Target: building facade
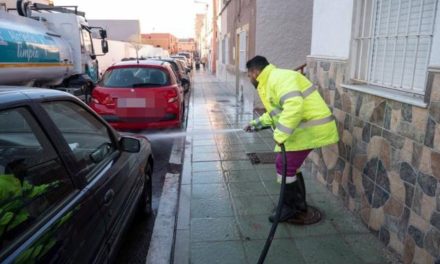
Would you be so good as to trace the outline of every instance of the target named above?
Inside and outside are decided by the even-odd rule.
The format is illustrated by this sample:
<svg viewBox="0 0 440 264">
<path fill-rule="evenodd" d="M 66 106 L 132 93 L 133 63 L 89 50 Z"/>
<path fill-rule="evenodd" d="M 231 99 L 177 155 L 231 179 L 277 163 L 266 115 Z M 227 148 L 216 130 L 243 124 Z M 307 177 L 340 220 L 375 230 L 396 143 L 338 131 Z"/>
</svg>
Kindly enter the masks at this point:
<svg viewBox="0 0 440 264">
<path fill-rule="evenodd" d="M 267 57 L 269 61 L 279 67 L 291 69 L 294 69 L 306 63 L 306 59 L 310 52 L 312 28 L 313 1 L 293 0 L 288 1 L 282 0 L 273 0 L 269 1 L 261 0 L 257 0 L 255 53 Z"/>
<path fill-rule="evenodd" d="M 293 69 L 305 63 L 307 56 L 310 52 L 313 1 L 290 0 L 292 1 L 276 0 L 271 1 L 259 0 L 223 1 L 219 3 L 220 16 L 218 18 L 219 28 L 218 41 L 219 49 L 217 78 L 235 88 L 237 96 L 241 99 L 246 108 L 259 110 L 263 107 L 254 88 L 247 79 L 245 65 L 248 60 L 256 55 L 261 55 L 267 57 L 269 61 L 279 67 Z M 244 98 L 252 98 L 252 100 L 244 100 Z"/>
<path fill-rule="evenodd" d="M 178 51 L 181 52 L 189 52 L 194 53 L 196 50 L 196 44 L 195 39 L 191 38 L 189 39 L 179 39 L 178 42 Z"/>
<path fill-rule="evenodd" d="M 405 263 L 440 263 L 440 10 L 438 0 L 413 1 L 315 0 L 314 5 L 311 53 L 307 60 L 308 74 L 332 109 L 337 120 L 341 141 L 337 144 L 312 153 L 306 164 L 313 174 L 336 195 L 341 197 L 347 207 L 359 215 L 366 226 L 379 237 L 384 244 L 399 254 Z"/>
<path fill-rule="evenodd" d="M 149 34 L 142 34 L 141 36 L 141 40 L 143 44 L 147 44 L 152 45 L 155 47 L 164 48 L 162 49 L 168 50 L 169 54 L 174 54 L 178 52 L 178 39 L 173 35 L 169 33 L 151 33 Z"/>
<path fill-rule="evenodd" d="M 203 29 L 205 26 L 206 14 L 196 14 L 195 25 L 195 36 L 196 52 L 199 57 L 201 57 L 201 43 L 203 42 L 202 33 Z"/>
<path fill-rule="evenodd" d="M 217 0 L 213 0 L 208 2 L 202 2 L 205 6 L 205 12 L 202 14 L 197 14 L 196 17 L 195 31 L 197 46 L 197 55 L 205 62 L 206 62 L 205 66 L 210 72 L 214 73 L 216 72 L 218 51 L 217 48 L 217 35 L 218 27 L 217 22 L 218 2 Z"/>
</svg>

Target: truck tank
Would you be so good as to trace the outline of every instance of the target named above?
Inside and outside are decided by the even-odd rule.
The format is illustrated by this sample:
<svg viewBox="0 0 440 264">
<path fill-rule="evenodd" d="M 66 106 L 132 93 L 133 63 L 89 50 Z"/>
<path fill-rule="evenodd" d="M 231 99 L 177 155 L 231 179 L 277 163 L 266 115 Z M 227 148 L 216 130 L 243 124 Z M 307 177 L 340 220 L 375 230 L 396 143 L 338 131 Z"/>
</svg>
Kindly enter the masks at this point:
<svg viewBox="0 0 440 264">
<path fill-rule="evenodd" d="M 0 85 L 14 85 L 43 86 L 47 87 L 60 85 L 64 79 L 72 75 L 73 69 L 73 53 L 69 44 L 58 35 L 47 28 L 44 21 L 40 21 L 7 13 L 0 10 Z"/>
</svg>

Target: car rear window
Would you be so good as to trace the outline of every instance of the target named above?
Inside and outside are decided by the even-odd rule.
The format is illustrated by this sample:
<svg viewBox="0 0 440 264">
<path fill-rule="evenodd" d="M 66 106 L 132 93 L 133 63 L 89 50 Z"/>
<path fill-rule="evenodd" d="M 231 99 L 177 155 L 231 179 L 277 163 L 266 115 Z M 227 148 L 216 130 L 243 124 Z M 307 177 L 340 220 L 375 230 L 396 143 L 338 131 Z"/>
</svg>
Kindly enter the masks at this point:
<svg viewBox="0 0 440 264">
<path fill-rule="evenodd" d="M 177 63 L 173 62 L 169 62 L 171 66 L 176 73 L 179 72 L 179 67 L 178 69 Z"/>
<path fill-rule="evenodd" d="M 122 87 L 132 88 L 137 87 L 152 87 L 165 86 L 169 85 L 170 81 L 167 74 L 163 71 L 159 69 L 154 68 L 138 67 L 129 67 L 125 68 L 116 68 L 108 70 L 104 75 L 100 85 L 104 87 L 110 87 L 108 88 L 117 87 L 119 88 Z"/>
<path fill-rule="evenodd" d="M 190 58 L 190 54 L 183 53 L 179 53 L 179 55 L 184 56 L 189 59 Z"/>
</svg>

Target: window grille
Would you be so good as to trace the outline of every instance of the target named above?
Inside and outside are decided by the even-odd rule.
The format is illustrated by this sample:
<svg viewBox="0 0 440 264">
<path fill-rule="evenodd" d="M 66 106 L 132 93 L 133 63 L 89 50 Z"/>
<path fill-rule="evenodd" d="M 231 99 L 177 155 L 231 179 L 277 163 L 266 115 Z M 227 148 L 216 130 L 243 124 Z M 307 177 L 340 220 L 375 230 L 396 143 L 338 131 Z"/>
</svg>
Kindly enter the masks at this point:
<svg viewBox="0 0 440 264">
<path fill-rule="evenodd" d="M 438 5 L 438 0 L 359 0 L 361 9 L 358 15 L 359 26 L 355 37 L 356 53 L 356 67 L 353 79 L 370 84 L 417 94 L 424 94 L 427 71 L 433 38 L 434 27 Z"/>
</svg>

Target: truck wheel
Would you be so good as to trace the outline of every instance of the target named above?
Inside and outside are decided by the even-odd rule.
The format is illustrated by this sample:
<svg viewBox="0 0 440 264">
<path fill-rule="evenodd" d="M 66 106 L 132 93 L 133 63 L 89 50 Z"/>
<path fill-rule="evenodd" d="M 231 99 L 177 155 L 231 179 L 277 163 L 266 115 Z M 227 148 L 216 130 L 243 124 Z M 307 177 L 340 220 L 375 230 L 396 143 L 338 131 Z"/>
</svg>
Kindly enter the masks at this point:
<svg viewBox="0 0 440 264">
<path fill-rule="evenodd" d="M 31 4 L 30 1 L 26 0 L 17 0 L 17 6 L 16 6 L 18 14 L 21 16 L 28 17 L 30 15 L 30 11 L 29 6 Z"/>
</svg>

